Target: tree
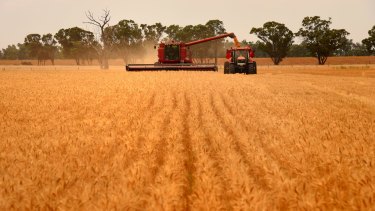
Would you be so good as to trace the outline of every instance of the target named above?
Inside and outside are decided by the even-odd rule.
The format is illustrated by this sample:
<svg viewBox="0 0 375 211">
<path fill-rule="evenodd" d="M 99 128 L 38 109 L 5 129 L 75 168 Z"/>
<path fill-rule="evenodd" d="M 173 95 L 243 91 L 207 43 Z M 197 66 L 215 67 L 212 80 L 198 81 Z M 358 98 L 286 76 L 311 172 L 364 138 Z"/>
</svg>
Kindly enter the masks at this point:
<svg viewBox="0 0 375 211">
<path fill-rule="evenodd" d="M 168 39 L 173 40 L 179 40 L 180 38 L 179 36 L 181 32 L 183 27 L 181 27 L 178 25 L 172 25 L 168 26 L 165 30 L 166 35 L 167 34 Z"/>
<path fill-rule="evenodd" d="M 294 44 L 290 47 L 290 51 L 289 49 L 287 56 L 290 57 L 310 57 L 311 55 L 311 54 L 307 48 L 304 44 Z"/>
<path fill-rule="evenodd" d="M 18 49 L 18 59 L 22 60 L 29 59 L 30 57 L 30 53 L 28 49 L 25 44 L 18 43 L 17 45 Z"/>
<path fill-rule="evenodd" d="M 195 30 L 193 25 L 188 25 L 184 27 L 182 27 L 178 25 L 169 25 L 165 30 L 167 37 L 165 40 L 172 40 L 180 42 L 188 42 L 193 40 L 195 35 L 194 36 Z"/>
<path fill-rule="evenodd" d="M 2 50 L 3 54 L 3 59 L 11 60 L 15 60 L 18 59 L 18 50 L 16 46 L 14 45 L 8 45 L 7 48 Z"/>
<path fill-rule="evenodd" d="M 302 22 L 302 26 L 296 34 L 297 36 L 301 36 L 304 39 L 303 44 L 309 49 L 310 53 L 318 59 L 318 63 L 321 65 L 325 64 L 328 57 L 332 55 L 337 50 L 345 47 L 349 41 L 346 37 L 349 33 L 344 29 L 330 29 L 331 22 L 331 18 L 328 20 L 324 20 L 317 16 L 312 17 L 305 17 Z"/>
<path fill-rule="evenodd" d="M 188 41 L 204 39 L 205 38 L 210 37 L 209 30 L 208 32 L 208 27 L 205 25 L 199 24 L 194 26 L 193 26 L 191 31 L 189 31 L 190 29 L 185 27 L 182 31 L 186 31 L 186 35 L 189 35 L 193 38 Z M 207 53 L 208 55 L 208 49 L 210 49 L 210 43 L 200 43 L 202 44 L 195 45 L 190 47 L 190 48 L 192 52 L 191 54 L 194 59 L 199 60 L 195 62 L 201 61 L 200 62 L 200 63 L 204 63 L 204 59 L 208 58 Z"/>
<path fill-rule="evenodd" d="M 346 56 L 365 56 L 369 55 L 369 53 L 365 45 L 361 43 L 353 43 L 351 40 L 350 44 L 350 48 L 348 52 L 347 51 Z"/>
<path fill-rule="evenodd" d="M 38 65 L 42 64 L 42 61 L 44 61 L 46 56 L 44 53 L 43 48 L 43 46 L 41 42 L 41 35 L 37 34 L 30 34 L 26 36 L 24 40 L 24 43 L 27 48 L 31 58 L 37 58 L 38 62 Z"/>
<path fill-rule="evenodd" d="M 119 53 L 123 59 L 126 64 L 127 64 L 135 52 L 139 50 L 142 46 L 142 30 L 137 23 L 136 23 L 132 20 L 121 20 L 119 23 L 111 27 L 107 28 L 106 32 L 108 36 L 112 37 L 112 41 L 113 45 Z"/>
<path fill-rule="evenodd" d="M 43 45 L 43 55 L 44 53 L 46 57 L 51 60 L 52 65 L 54 65 L 55 54 L 57 50 L 56 43 L 57 45 L 57 41 L 54 38 L 52 34 L 48 33 L 48 34 L 42 36 L 41 40 Z"/>
<path fill-rule="evenodd" d="M 369 37 L 363 40 L 362 41 L 362 42 L 365 46 L 369 54 L 371 55 L 375 53 L 375 25 L 374 25 L 371 30 L 368 31 Z"/>
<path fill-rule="evenodd" d="M 160 23 L 156 23 L 152 25 L 142 24 L 140 26 L 142 29 L 144 41 L 146 43 L 155 44 L 159 42 L 163 34 L 163 33 L 166 29 L 167 28 Z"/>
<path fill-rule="evenodd" d="M 258 44 L 258 48 L 267 53 L 271 58 L 274 64 L 277 65 L 286 57 L 289 50 L 293 43 L 293 39 L 294 35 L 292 31 L 288 29 L 285 25 L 277 22 L 272 21 L 264 23 L 263 27 L 257 28 L 252 28 L 249 34 L 255 34 L 261 40 Z"/>
<path fill-rule="evenodd" d="M 30 57 L 29 49 L 27 48 L 25 44 L 18 43 L 17 45 L 7 45 L 9 46 L 5 49 L 0 50 L 0 59 L 5 59 L 14 60 L 18 59 L 20 60 L 29 59 Z"/>
<path fill-rule="evenodd" d="M 199 32 L 199 27 L 201 27 L 201 30 L 204 26 L 200 24 L 198 25 L 188 25 L 184 27 L 182 27 L 178 32 L 177 30 L 176 39 L 177 37 L 176 41 L 187 42 L 198 39 L 200 38 L 197 38 L 201 36 L 197 35 L 197 32 Z"/>
<path fill-rule="evenodd" d="M 215 36 L 220 35 L 226 33 L 226 30 L 222 21 L 215 19 L 217 20 L 210 20 L 205 24 L 208 30 L 209 36 Z M 217 64 L 218 50 L 221 46 L 222 49 L 224 45 L 223 42 L 223 40 L 216 40 L 211 43 L 211 46 L 213 46 L 214 52 L 215 64 Z M 213 48 L 208 48 L 211 49 Z"/>
<path fill-rule="evenodd" d="M 99 27 L 100 31 L 100 41 L 103 45 L 102 44 L 102 48 L 98 48 L 98 54 L 101 55 L 101 60 L 102 60 L 101 64 L 101 68 L 104 69 L 109 69 L 109 65 L 108 60 L 109 49 L 111 45 L 111 37 L 108 36 L 108 33 L 105 33 L 105 29 L 109 26 L 108 22 L 109 23 L 111 19 L 109 10 L 103 10 L 104 14 L 100 17 L 98 18 L 94 18 L 93 13 L 89 11 L 86 14 L 86 16 L 89 21 L 84 23 L 86 23 Z"/>
<path fill-rule="evenodd" d="M 99 44 L 95 41 L 94 35 L 92 32 L 84 30 L 78 27 L 72 27 L 74 28 L 64 29 L 60 29 L 55 35 L 55 39 L 59 42 L 62 47 L 62 52 L 65 58 L 72 58 L 76 60 L 76 64 L 80 66 L 80 59 L 85 58 L 89 52 Z"/>
<path fill-rule="evenodd" d="M 147 58 L 147 55 L 154 54 L 155 54 L 153 47 L 160 42 L 161 39 L 167 27 L 162 25 L 161 23 L 154 23 L 156 24 L 149 25 L 145 24 L 141 24 L 140 26 L 142 30 L 142 37 L 143 41 L 141 46 L 137 45 L 135 50 L 139 52 L 134 54 L 138 57 L 136 58 L 142 59 L 142 63 L 145 58 Z"/>
</svg>

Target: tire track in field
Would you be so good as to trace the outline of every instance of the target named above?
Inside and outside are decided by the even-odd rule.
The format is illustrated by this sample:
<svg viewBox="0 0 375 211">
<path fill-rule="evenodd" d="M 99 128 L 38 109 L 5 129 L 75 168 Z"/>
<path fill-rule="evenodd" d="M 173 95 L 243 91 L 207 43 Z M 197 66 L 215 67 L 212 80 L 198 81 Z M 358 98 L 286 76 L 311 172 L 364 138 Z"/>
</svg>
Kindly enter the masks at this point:
<svg viewBox="0 0 375 211">
<path fill-rule="evenodd" d="M 231 145 L 233 145 L 235 151 L 240 155 L 248 169 L 247 171 L 248 175 L 252 177 L 255 183 L 259 188 L 264 189 L 268 189 L 270 188 L 268 182 L 264 179 L 266 175 L 266 173 L 264 169 L 260 166 L 255 166 L 250 163 L 247 156 L 245 151 L 244 150 L 245 146 L 239 141 L 241 138 L 235 131 L 233 127 L 233 125 L 229 125 L 224 118 L 225 113 L 221 112 L 220 111 L 220 110 L 214 102 L 214 96 L 211 92 L 209 101 L 216 118 L 220 123 L 222 127 L 227 133 L 229 135 L 233 138 L 233 142 L 232 140 Z M 256 175 L 253 174 L 255 173 Z"/>
<path fill-rule="evenodd" d="M 182 115 L 183 126 L 182 137 L 182 141 L 185 151 L 186 160 L 184 162 L 185 167 L 187 171 L 187 186 L 184 191 L 184 197 L 187 205 L 186 210 L 190 210 L 190 202 L 189 197 L 191 194 L 193 189 L 194 181 L 194 176 L 195 168 L 194 166 L 195 158 L 193 154 L 191 143 L 191 139 L 189 121 L 189 115 L 191 112 L 191 103 L 185 91 L 184 96 L 184 98 L 185 108 Z"/>
<path fill-rule="evenodd" d="M 126 156 L 127 154 L 125 161 L 122 166 L 123 170 L 125 170 L 131 165 L 140 159 L 140 155 L 139 151 L 143 150 L 142 149 L 142 142 L 143 140 L 140 135 L 142 132 L 142 126 L 136 128 L 134 128 L 138 130 L 136 136 L 137 138 L 135 142 L 135 148 L 127 153 Z M 133 119 L 132 118 L 129 124 L 129 128 L 133 129 L 136 119 L 140 119 L 142 120 L 146 118 L 149 119 L 151 118 L 152 110 L 152 109 L 155 105 L 155 102 L 156 92 L 153 92 L 148 99 L 148 103 L 143 107 L 139 108 L 140 111 L 144 111 L 146 112 L 141 112 L 141 116 L 137 117 L 136 115 Z"/>
<path fill-rule="evenodd" d="M 252 154 L 257 154 L 262 153 L 265 157 L 269 157 L 274 167 L 278 167 L 277 169 L 281 170 L 282 171 L 278 173 L 281 173 L 284 178 L 287 178 L 287 175 L 291 175 L 291 172 L 288 170 L 292 168 L 289 164 L 288 166 L 283 165 L 283 163 L 280 159 L 276 152 L 272 148 L 268 147 L 267 143 L 264 143 L 261 138 L 257 138 L 256 140 L 255 137 L 251 143 L 252 144 L 254 144 L 256 148 L 262 150 L 260 151 L 256 150 L 256 151 L 252 150 Z M 250 137 L 256 135 L 258 132 L 258 128 L 255 129 L 247 124 L 238 114 L 238 112 L 235 112 L 229 104 L 226 99 L 224 95 L 225 94 L 220 93 L 220 98 L 224 106 L 224 107 L 230 114 L 234 122 L 239 122 L 238 127 L 240 127 L 243 129 L 240 131 L 246 131 L 247 135 Z M 260 119 L 261 118 L 253 117 L 252 120 L 253 125 L 255 125 L 259 127 L 261 125 L 262 127 L 266 126 L 266 124 L 261 122 Z M 240 105 L 237 101 L 232 105 Z M 247 110 L 250 107 L 246 107 Z M 261 140 L 261 143 L 257 142 Z M 268 129 L 266 130 L 270 133 Z M 251 108 L 248 110 L 252 110 Z M 234 98 L 231 99 L 234 100 Z M 257 165 L 260 166 L 262 165 Z"/>
<path fill-rule="evenodd" d="M 219 180 L 223 181 L 226 186 L 222 189 L 225 194 L 222 195 L 225 201 L 221 207 L 225 210 L 232 210 L 255 209 L 256 205 L 259 200 L 265 200 L 265 198 L 259 198 L 259 196 L 264 196 L 267 192 L 268 188 L 261 185 L 255 177 L 258 175 L 252 174 L 248 175 L 252 166 L 249 166 L 249 162 L 245 161 L 238 151 L 236 151 L 235 146 L 236 138 L 226 130 L 218 118 L 210 99 L 215 91 L 203 89 L 199 91 L 203 112 L 202 118 L 204 126 L 203 129 L 207 135 L 211 143 L 211 149 L 217 156 L 215 159 L 218 164 L 217 168 L 221 170 L 218 176 Z"/>
<path fill-rule="evenodd" d="M 303 85 L 314 89 L 320 92 L 325 93 L 329 93 L 346 99 L 352 102 L 354 101 L 364 104 L 368 107 L 372 109 L 374 109 L 375 107 L 375 102 L 373 99 L 365 97 L 366 96 L 361 96 L 357 94 L 352 93 L 350 94 L 346 94 L 344 90 L 342 91 L 326 86 L 323 87 L 315 85 L 314 84 L 305 82 Z"/>
<path fill-rule="evenodd" d="M 166 114 L 162 123 L 160 137 L 160 141 L 156 144 L 155 153 L 156 156 L 155 161 L 158 165 L 151 169 L 152 175 L 152 184 L 155 184 L 156 177 L 158 176 L 160 170 L 164 164 L 165 160 L 165 155 L 166 151 L 165 146 L 167 144 L 166 139 L 167 134 L 167 130 L 170 125 L 170 120 L 171 116 L 176 109 L 177 105 L 176 93 L 172 91 L 172 98 L 171 96 L 172 102 L 172 106 L 171 108 L 167 108 L 168 113 Z"/>
<path fill-rule="evenodd" d="M 264 118 L 255 118 L 262 121 L 266 131 L 271 134 L 276 134 L 275 128 L 280 133 L 281 137 L 285 137 L 286 144 L 288 144 L 292 147 L 284 149 L 284 152 L 279 151 L 277 147 L 270 148 L 270 150 L 276 157 L 283 158 L 279 160 L 291 174 L 294 177 L 304 171 L 309 170 L 305 167 L 315 164 L 311 162 L 320 162 L 321 158 L 317 156 L 309 159 L 298 159 L 292 155 L 296 153 L 287 153 L 286 151 L 293 152 L 299 152 L 305 155 L 311 153 L 310 147 L 305 148 L 304 145 L 316 145 L 321 148 L 322 151 L 327 151 L 326 147 L 322 146 L 320 139 L 311 135 L 314 131 L 312 124 L 306 124 L 306 121 L 312 119 L 314 120 L 318 114 L 323 116 L 330 117 L 333 115 L 339 116 L 337 119 L 341 117 L 337 113 L 332 114 L 328 111 L 339 111 L 342 106 L 342 102 L 339 102 L 340 96 L 336 99 L 328 98 L 333 102 L 329 103 L 320 101 L 320 95 L 313 95 L 314 99 L 309 99 L 308 96 L 299 100 L 293 100 L 293 95 L 281 95 L 270 94 L 270 93 L 275 93 L 276 89 L 266 93 L 254 93 L 260 99 L 268 98 L 273 100 L 267 103 L 257 100 L 253 102 L 257 105 L 257 111 L 270 117 L 274 121 L 264 121 Z M 301 103 L 304 105 L 310 105 L 308 111 L 299 109 L 299 112 L 291 112 L 291 115 L 286 113 L 288 110 L 288 105 L 298 109 Z M 290 129 L 283 127 L 279 127 L 280 121 L 282 125 L 286 120 L 290 128 L 297 128 L 297 138 L 291 136 Z M 345 145 L 346 149 L 353 148 L 352 145 L 359 142 L 353 142 L 349 140 Z M 236 95 L 238 96 L 232 99 L 245 98 L 240 102 L 244 102 L 249 99 L 247 95 Z M 317 108 L 322 108 L 322 103 L 329 105 L 324 111 Z M 322 118 L 324 124 L 328 125 L 327 120 Z M 338 122 L 345 127 L 348 125 L 344 123 Z M 285 105 L 284 98 L 289 99 Z M 279 109 L 275 109 L 275 106 L 270 106 L 276 104 Z M 264 142 L 266 140 L 262 139 L 264 145 L 269 144 Z M 331 151 L 335 151 L 336 149 L 332 147 Z M 300 87 L 305 90 L 307 87 Z M 304 85 L 304 81 L 299 84 Z M 320 130 L 315 132 L 319 134 Z M 340 139 L 341 142 L 346 140 Z M 321 92 L 326 94 L 328 92 Z"/>
<path fill-rule="evenodd" d="M 270 138 L 277 138 L 278 140 L 282 137 L 288 139 L 289 135 L 287 131 L 286 132 L 284 128 L 280 128 L 275 125 L 274 121 L 270 127 L 270 121 L 265 121 L 264 119 L 272 118 L 266 116 L 269 116 L 283 118 L 277 111 L 281 108 L 276 109 L 266 104 L 260 103 L 257 97 L 253 99 L 252 103 L 248 104 L 243 103 L 238 99 L 241 99 L 242 95 L 228 95 L 231 100 L 236 105 L 240 107 L 246 106 L 247 109 L 243 112 L 245 116 L 250 117 L 257 122 L 257 124 L 262 126 L 262 133 L 270 135 Z M 278 173 L 282 174 L 285 178 L 293 178 L 297 176 L 301 173 L 301 170 L 292 163 L 290 159 L 284 159 L 283 153 L 278 150 L 274 147 L 269 147 L 269 143 L 265 142 L 266 140 L 263 135 L 260 135 L 257 140 L 261 141 L 258 144 L 270 158 L 274 161 L 276 165 L 280 167 Z M 260 98 L 264 98 L 264 96 L 267 96 L 263 91 L 262 94 L 255 94 Z M 269 95 L 268 98 L 273 98 Z M 243 124 L 247 125 L 245 121 Z M 275 134 L 279 134 L 278 136 Z M 250 112 L 255 111 L 257 112 Z M 259 131 L 256 132 L 259 133 Z"/>
<path fill-rule="evenodd" d="M 157 167 L 159 168 L 151 181 L 152 183 L 145 192 L 144 200 L 143 200 L 147 207 L 153 208 L 157 207 L 161 210 L 186 210 L 190 209 L 188 199 L 192 185 L 192 180 L 189 181 L 189 174 L 192 175 L 191 164 L 192 159 L 189 154 L 190 140 L 190 128 L 184 125 L 183 119 L 189 111 L 189 108 L 184 104 L 185 99 L 181 90 L 174 90 L 172 99 L 168 103 L 170 110 L 163 120 L 164 125 L 160 124 L 164 132 L 160 133 L 160 137 L 164 135 L 166 145 L 162 146 L 167 153 L 163 153 L 162 158 L 163 165 Z M 161 158 L 154 157 L 156 160 Z"/>
<path fill-rule="evenodd" d="M 148 205 L 150 193 L 150 187 L 155 183 L 155 169 L 160 167 L 158 162 L 162 162 L 157 159 L 164 159 L 159 157 L 162 149 L 162 145 L 165 140 L 163 140 L 161 127 L 163 126 L 159 122 L 164 115 L 166 101 L 166 97 L 162 95 L 158 95 L 154 100 L 150 100 L 149 106 L 146 107 L 146 111 L 147 115 L 141 121 L 139 128 L 139 132 L 136 134 L 139 148 L 138 148 L 136 157 L 133 158 L 134 161 L 129 165 L 133 168 L 126 170 L 126 187 L 128 187 L 127 194 L 132 198 L 137 199 L 133 205 L 133 206 L 145 209 Z"/>
<path fill-rule="evenodd" d="M 309 166 L 316 167 L 316 163 L 328 162 L 333 158 L 329 157 L 325 159 L 316 155 L 316 150 L 312 151 L 310 146 L 315 145 L 321 148 L 321 151 L 327 151 L 326 147 L 322 146 L 322 143 L 313 136 L 309 138 L 308 134 L 313 134 L 307 131 L 312 127 L 305 129 L 304 120 L 309 119 L 314 119 L 314 114 L 321 113 L 317 108 L 322 106 L 316 106 L 315 101 L 309 112 L 305 112 L 307 109 L 296 112 L 287 113 L 289 107 L 299 108 L 301 102 L 307 106 L 311 99 L 304 99 L 296 101 L 289 95 L 276 95 L 270 93 L 275 93 L 276 89 L 263 93 L 252 93 L 257 97 L 254 99 L 250 98 L 251 95 L 243 95 L 239 93 L 235 93 L 230 98 L 238 105 L 250 107 L 248 110 L 245 110 L 245 116 L 252 116 L 263 125 L 263 129 L 269 138 L 263 136 L 259 139 L 266 152 L 273 157 L 280 167 L 278 174 L 282 172 L 289 177 L 289 179 L 293 180 L 303 174 L 313 171 Z M 351 144 L 359 142 L 352 142 L 345 144 L 345 148 L 354 148 Z M 339 108 L 337 99 L 332 105 Z M 267 103 L 260 99 L 265 99 L 270 99 Z M 285 127 L 279 124 L 285 124 L 289 127 Z M 285 104 L 284 98 L 289 99 Z M 298 132 L 292 132 L 294 128 Z M 245 103 L 253 101 L 252 103 L 248 104 Z M 273 146 L 269 143 L 276 143 Z M 293 137 L 293 133 L 298 135 Z M 257 112 L 250 112 L 254 110 Z M 302 114 L 302 119 L 300 114 Z"/>
<path fill-rule="evenodd" d="M 229 201 L 230 197 L 229 197 L 227 192 L 225 189 L 229 187 L 230 187 L 228 182 L 226 180 L 222 175 L 224 175 L 224 171 L 222 167 L 220 167 L 219 162 L 217 158 L 220 156 L 218 152 L 214 150 L 213 151 L 213 146 L 210 140 L 210 137 L 206 130 L 202 129 L 204 128 L 204 124 L 203 117 L 204 114 L 202 110 L 202 104 L 198 98 L 197 96 L 194 97 L 199 100 L 197 100 L 198 114 L 198 125 L 197 125 L 202 131 L 204 136 L 203 137 L 204 143 L 207 148 L 206 152 L 213 163 L 213 167 L 214 173 L 215 175 L 219 175 L 219 181 L 218 179 L 216 186 L 220 186 L 221 196 L 221 203 L 222 201 L 226 210 L 230 210 L 234 209 L 230 206 Z"/>
</svg>

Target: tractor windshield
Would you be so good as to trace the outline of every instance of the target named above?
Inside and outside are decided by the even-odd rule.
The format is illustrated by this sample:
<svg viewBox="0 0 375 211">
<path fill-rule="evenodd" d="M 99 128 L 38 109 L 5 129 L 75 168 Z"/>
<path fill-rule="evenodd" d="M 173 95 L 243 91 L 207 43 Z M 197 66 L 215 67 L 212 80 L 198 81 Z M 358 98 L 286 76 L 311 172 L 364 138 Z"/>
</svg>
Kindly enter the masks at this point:
<svg viewBox="0 0 375 211">
<path fill-rule="evenodd" d="M 244 58 L 246 61 L 249 57 L 249 55 L 248 50 L 237 50 L 236 53 L 235 58 L 238 59 L 241 57 L 243 57 L 242 59 Z"/>
</svg>

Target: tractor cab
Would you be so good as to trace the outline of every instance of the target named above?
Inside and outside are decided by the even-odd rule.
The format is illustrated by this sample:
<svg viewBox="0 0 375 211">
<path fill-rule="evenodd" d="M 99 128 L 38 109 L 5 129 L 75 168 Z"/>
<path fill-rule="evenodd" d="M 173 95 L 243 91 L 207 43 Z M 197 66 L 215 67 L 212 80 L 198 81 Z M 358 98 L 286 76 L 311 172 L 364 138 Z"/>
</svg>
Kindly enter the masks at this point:
<svg viewBox="0 0 375 211">
<path fill-rule="evenodd" d="M 232 50 L 232 54 L 231 56 L 232 62 L 236 63 L 240 66 L 243 66 L 247 64 L 249 60 L 249 51 L 244 49 L 239 50 L 233 51 Z"/>
<path fill-rule="evenodd" d="M 227 50 L 226 58 L 232 63 L 246 63 L 251 62 L 252 58 L 254 57 L 254 53 L 250 47 L 246 47 L 244 48 L 232 48 Z"/>
</svg>

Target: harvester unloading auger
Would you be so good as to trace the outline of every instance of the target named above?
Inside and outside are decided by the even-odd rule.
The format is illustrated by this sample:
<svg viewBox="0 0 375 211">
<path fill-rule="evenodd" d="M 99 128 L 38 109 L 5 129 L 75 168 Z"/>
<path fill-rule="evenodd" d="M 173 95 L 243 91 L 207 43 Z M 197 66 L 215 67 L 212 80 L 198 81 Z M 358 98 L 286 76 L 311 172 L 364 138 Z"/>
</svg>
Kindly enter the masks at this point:
<svg viewBox="0 0 375 211">
<path fill-rule="evenodd" d="M 141 71 L 164 70 L 190 70 L 213 71 L 219 70 L 216 64 L 194 64 L 192 61 L 191 52 L 187 49 L 191 46 L 198 44 L 228 37 L 234 39 L 236 47 L 240 47 L 239 43 L 234 33 L 227 33 L 217 36 L 203 39 L 189 42 L 186 43 L 182 42 L 174 42 L 174 41 L 163 43 L 159 43 L 158 48 L 158 61 L 154 64 L 130 64 L 126 65 L 126 71 Z"/>
</svg>

